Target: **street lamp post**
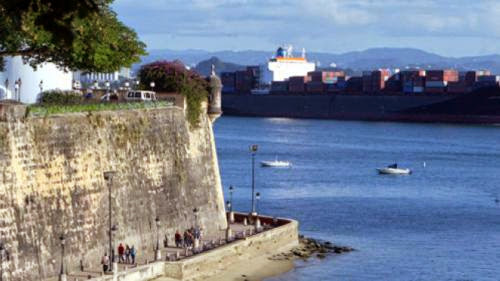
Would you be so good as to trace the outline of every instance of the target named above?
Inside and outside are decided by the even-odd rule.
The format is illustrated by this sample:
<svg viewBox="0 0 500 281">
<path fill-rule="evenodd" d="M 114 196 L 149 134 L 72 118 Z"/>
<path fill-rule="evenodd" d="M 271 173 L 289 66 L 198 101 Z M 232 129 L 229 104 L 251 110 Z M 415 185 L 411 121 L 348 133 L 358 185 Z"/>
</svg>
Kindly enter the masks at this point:
<svg viewBox="0 0 500 281">
<path fill-rule="evenodd" d="M 234 187 L 231 185 L 230 184 L 229 190 L 230 198 L 228 206 L 229 214 L 229 223 L 234 223 L 235 219 L 234 221 L 233 203 L 233 197 Z"/>
<path fill-rule="evenodd" d="M 260 199 L 260 194 L 258 191 L 255 195 L 256 201 L 256 212 L 255 227 L 255 231 L 258 232 L 261 228 L 261 224 L 260 219 L 257 214 L 257 206 L 258 202 Z"/>
<path fill-rule="evenodd" d="M 16 80 L 14 85 L 15 91 L 15 99 L 19 101 L 20 100 L 19 96 L 21 95 L 19 95 L 20 89 L 20 84 L 18 80 Z"/>
<path fill-rule="evenodd" d="M 151 81 L 150 84 L 151 91 L 153 91 L 155 86 L 155 82 L 153 81 Z"/>
<path fill-rule="evenodd" d="M 249 147 L 249 148 L 252 158 L 252 208 L 251 215 L 254 216 L 256 215 L 255 202 L 255 156 L 258 150 L 258 145 L 254 144 Z"/>
<path fill-rule="evenodd" d="M 196 206 L 193 210 L 194 218 L 195 222 L 194 220 L 194 226 L 197 227 L 198 223 L 198 214 L 199 210 Z"/>
<path fill-rule="evenodd" d="M 107 181 L 109 193 L 108 191 L 108 202 L 109 230 L 109 251 L 111 259 L 111 263 L 114 265 L 109 267 L 109 271 L 112 272 L 113 271 L 115 266 L 114 264 L 115 262 L 114 251 L 112 243 L 113 231 L 117 230 L 116 226 L 112 226 L 112 194 L 113 176 L 117 173 L 114 171 L 108 171 L 104 172 L 104 179 Z"/>
<path fill-rule="evenodd" d="M 59 281 L 65 281 L 67 280 L 64 268 L 64 264 L 65 246 L 65 238 L 63 234 L 62 233 L 60 237 L 59 237 L 61 245 L 61 264 L 59 277 Z"/>
<path fill-rule="evenodd" d="M 157 261 L 161 260 L 161 256 L 160 245 L 159 236 L 160 220 L 158 216 L 155 218 L 156 232 L 156 245 L 155 256 L 155 260 Z"/>
<path fill-rule="evenodd" d="M 44 92 L 43 91 L 43 80 L 41 80 L 39 84 L 40 93 Z"/>
<path fill-rule="evenodd" d="M 199 233 L 198 222 L 198 214 L 199 210 L 196 206 L 193 210 L 195 220 L 194 225 L 194 227 L 195 233 Z M 193 251 L 197 251 L 198 248 L 200 243 L 199 238 L 196 234 L 195 236 L 193 248 Z"/>
<path fill-rule="evenodd" d="M 233 222 L 234 222 L 234 215 L 233 217 L 233 221 L 232 220 L 231 222 L 231 217 L 232 211 L 230 211 L 229 216 L 230 214 L 229 221 L 227 224 L 226 235 L 226 241 L 228 242 L 232 241 L 232 231 L 230 225 Z M 232 205 L 230 201 L 226 201 L 227 209 L 230 210 L 232 209 Z"/>
<path fill-rule="evenodd" d="M 94 90 L 97 90 L 99 88 L 99 84 L 97 80 L 94 80 L 93 86 Z"/>
<path fill-rule="evenodd" d="M 139 89 L 140 81 L 141 80 L 136 80 L 135 82 L 136 90 L 138 90 Z"/>
<path fill-rule="evenodd" d="M 130 89 L 130 85 L 129 81 L 126 81 L 124 84 L 125 89 L 128 90 Z"/>
</svg>

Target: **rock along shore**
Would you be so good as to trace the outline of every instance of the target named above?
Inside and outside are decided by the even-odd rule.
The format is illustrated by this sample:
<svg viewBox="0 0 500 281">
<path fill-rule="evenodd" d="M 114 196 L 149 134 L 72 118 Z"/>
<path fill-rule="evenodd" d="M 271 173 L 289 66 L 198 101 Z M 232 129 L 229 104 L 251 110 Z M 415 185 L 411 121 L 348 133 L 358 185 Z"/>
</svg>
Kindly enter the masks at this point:
<svg viewBox="0 0 500 281">
<path fill-rule="evenodd" d="M 325 258 L 327 255 L 336 254 L 340 254 L 349 252 L 354 251 L 354 249 L 346 246 L 341 246 L 335 245 L 328 241 L 323 241 L 318 239 L 308 238 L 301 235 L 299 237 L 299 246 L 295 247 L 289 251 L 280 253 L 269 257 L 270 260 L 290 260 L 299 258 L 305 260 L 311 257 L 315 256 L 321 259 Z"/>
</svg>

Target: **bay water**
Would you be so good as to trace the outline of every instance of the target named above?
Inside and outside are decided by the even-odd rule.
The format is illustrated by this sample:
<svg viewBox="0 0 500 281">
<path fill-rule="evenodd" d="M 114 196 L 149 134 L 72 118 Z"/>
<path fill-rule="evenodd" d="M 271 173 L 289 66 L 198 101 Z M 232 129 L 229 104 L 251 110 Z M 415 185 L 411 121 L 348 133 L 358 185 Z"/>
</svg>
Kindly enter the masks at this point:
<svg viewBox="0 0 500 281">
<path fill-rule="evenodd" d="M 236 210 L 247 212 L 251 207 L 251 157 L 248 147 L 252 144 L 260 145 L 256 157 L 256 191 L 262 193 L 257 208 L 261 214 L 299 219 L 301 234 L 356 248 L 355 252 L 331 256 L 322 260 L 316 258 L 298 262 L 294 271 L 268 279 L 275 281 L 288 280 L 301 281 L 324 280 L 500 280 L 500 127 L 441 124 L 424 124 L 269 118 L 245 118 L 224 116 L 215 123 L 216 142 L 225 197 L 229 199 L 228 186 L 235 186 L 233 206 Z M 376 169 L 397 162 L 399 166 L 411 168 L 414 174 L 407 176 L 378 175 Z M 277 159 L 293 162 L 291 168 L 261 168 L 259 161 Z"/>
</svg>

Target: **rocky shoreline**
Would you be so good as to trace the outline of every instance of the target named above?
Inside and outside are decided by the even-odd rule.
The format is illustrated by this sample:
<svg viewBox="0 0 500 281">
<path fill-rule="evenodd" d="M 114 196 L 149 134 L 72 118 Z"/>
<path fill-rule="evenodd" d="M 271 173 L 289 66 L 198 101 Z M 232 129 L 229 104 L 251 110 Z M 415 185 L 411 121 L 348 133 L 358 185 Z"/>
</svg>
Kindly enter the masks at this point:
<svg viewBox="0 0 500 281">
<path fill-rule="evenodd" d="M 287 252 L 279 253 L 268 258 L 275 261 L 284 260 L 290 260 L 299 258 L 305 260 L 314 256 L 320 259 L 324 259 L 327 255 L 336 254 L 341 254 L 349 252 L 354 251 L 354 249 L 349 247 L 335 245 L 328 241 L 323 241 L 318 239 L 308 238 L 301 235 L 299 237 L 299 246 L 296 247 Z"/>
</svg>

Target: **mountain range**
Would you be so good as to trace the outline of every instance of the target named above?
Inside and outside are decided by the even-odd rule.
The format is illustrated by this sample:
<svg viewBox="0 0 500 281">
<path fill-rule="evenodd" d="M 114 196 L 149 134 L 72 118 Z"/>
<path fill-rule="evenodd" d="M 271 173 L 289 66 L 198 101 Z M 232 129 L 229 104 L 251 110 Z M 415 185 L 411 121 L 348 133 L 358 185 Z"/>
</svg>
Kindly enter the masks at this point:
<svg viewBox="0 0 500 281">
<path fill-rule="evenodd" d="M 488 69 L 496 74 L 500 74 L 500 55 L 494 54 L 494 55 L 459 57 L 449 57 L 443 56 L 417 49 L 411 48 L 374 48 L 361 51 L 355 51 L 338 54 L 317 52 L 311 52 L 307 53 L 307 60 L 316 62 L 319 67 L 329 67 L 348 68 L 354 71 L 371 70 L 381 68 L 422 68 L 426 69 L 437 68 L 452 68 L 460 70 L 469 70 Z M 221 63 L 228 64 L 227 69 L 223 70 L 216 66 L 217 71 L 233 71 L 241 68 L 241 66 L 263 64 L 275 54 L 269 51 L 258 51 L 254 50 L 238 51 L 219 51 L 191 50 L 174 50 L 164 49 L 162 50 L 150 50 L 149 55 L 144 57 L 141 63 L 134 66 L 133 70 L 138 69 L 141 64 L 147 63 L 158 60 L 173 60 L 178 59 L 188 66 L 194 67 L 201 62 L 208 60 L 215 60 L 216 63 Z M 204 63 L 210 65 L 210 61 Z M 206 72 L 206 66 L 202 72 Z"/>
</svg>

